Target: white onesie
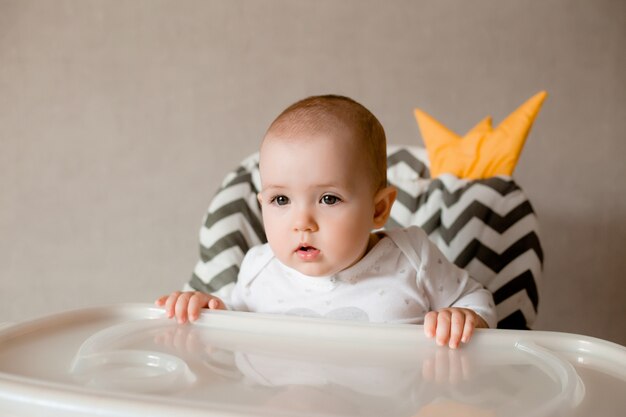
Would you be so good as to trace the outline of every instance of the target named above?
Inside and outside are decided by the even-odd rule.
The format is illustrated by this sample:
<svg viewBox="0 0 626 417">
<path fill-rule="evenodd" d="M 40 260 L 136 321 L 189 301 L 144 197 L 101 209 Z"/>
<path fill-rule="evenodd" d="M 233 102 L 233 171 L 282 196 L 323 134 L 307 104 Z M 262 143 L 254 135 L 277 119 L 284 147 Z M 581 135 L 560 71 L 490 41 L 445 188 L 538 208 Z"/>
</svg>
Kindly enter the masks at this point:
<svg viewBox="0 0 626 417">
<path fill-rule="evenodd" d="M 237 282 L 229 300 L 224 301 L 233 310 L 374 322 L 422 324 L 426 312 L 447 307 L 459 307 L 471 309 L 483 318 L 491 328 L 496 327 L 497 320 L 492 294 L 470 277 L 467 272 L 448 261 L 420 228 L 414 227 L 384 231 L 381 239 L 358 263 L 332 276 L 318 277 L 307 276 L 283 264 L 276 258 L 268 244 L 254 247 L 248 251 L 243 261 Z"/>
</svg>

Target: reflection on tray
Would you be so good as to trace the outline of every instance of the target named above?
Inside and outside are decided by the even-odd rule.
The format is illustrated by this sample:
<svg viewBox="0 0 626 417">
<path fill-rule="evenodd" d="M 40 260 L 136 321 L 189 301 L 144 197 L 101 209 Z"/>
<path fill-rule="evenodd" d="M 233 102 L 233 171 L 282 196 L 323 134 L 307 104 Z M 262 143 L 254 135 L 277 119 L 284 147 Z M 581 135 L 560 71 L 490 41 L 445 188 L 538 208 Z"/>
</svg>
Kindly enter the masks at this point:
<svg viewBox="0 0 626 417">
<path fill-rule="evenodd" d="M 147 394 L 181 395 L 194 390 L 210 403 L 237 402 L 237 406 L 247 406 L 268 411 L 288 410 L 305 414 L 312 409 L 334 416 L 429 416 L 433 415 L 494 416 L 546 416 L 577 406 L 584 394 L 584 388 L 573 367 L 566 361 L 531 343 L 518 343 L 506 350 L 500 349 L 476 355 L 471 346 L 456 350 L 419 344 L 385 352 L 385 348 L 364 346 L 357 350 L 351 344 L 301 337 L 295 340 L 286 335 L 279 337 L 197 325 L 178 325 L 170 320 L 150 319 L 118 324 L 94 334 L 82 344 L 72 363 L 71 373 L 77 382 L 97 389 Z"/>
</svg>

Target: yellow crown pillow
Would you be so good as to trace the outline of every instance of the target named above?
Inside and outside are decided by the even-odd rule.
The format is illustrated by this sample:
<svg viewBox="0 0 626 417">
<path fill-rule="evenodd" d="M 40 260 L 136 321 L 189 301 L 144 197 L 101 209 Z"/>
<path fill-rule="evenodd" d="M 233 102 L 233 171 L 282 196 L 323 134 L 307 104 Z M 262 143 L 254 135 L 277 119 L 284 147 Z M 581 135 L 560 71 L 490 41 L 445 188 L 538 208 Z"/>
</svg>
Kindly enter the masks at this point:
<svg viewBox="0 0 626 417">
<path fill-rule="evenodd" d="M 471 179 L 481 179 L 499 175 L 511 176 L 517 163 L 525 140 L 547 94 L 543 91 L 531 98 L 512 113 L 496 128 L 492 127 L 491 117 L 486 117 L 462 137 L 451 131 L 443 125 L 420 109 L 415 109 L 415 116 L 426 147 L 430 163 L 431 179 L 447 173 L 452 174 L 460 178 Z"/>
</svg>

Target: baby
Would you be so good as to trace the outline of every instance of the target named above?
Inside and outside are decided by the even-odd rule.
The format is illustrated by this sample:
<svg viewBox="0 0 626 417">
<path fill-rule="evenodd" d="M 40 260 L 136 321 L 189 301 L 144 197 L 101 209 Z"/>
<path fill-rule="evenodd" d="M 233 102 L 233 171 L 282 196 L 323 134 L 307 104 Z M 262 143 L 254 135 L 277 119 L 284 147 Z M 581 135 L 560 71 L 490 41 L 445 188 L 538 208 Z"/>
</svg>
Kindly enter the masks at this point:
<svg viewBox="0 0 626 417">
<path fill-rule="evenodd" d="M 496 315 L 491 294 L 465 272 L 448 261 L 422 230 L 416 227 L 372 232 L 385 226 L 397 193 L 396 188 L 386 185 L 386 140 L 384 130 L 375 116 L 360 104 L 346 97 L 329 95 L 306 98 L 292 105 L 282 112 L 270 126 L 262 142 L 259 165 L 262 189 L 258 195 L 268 244 L 251 248 L 243 260 L 237 282 L 229 298 L 223 300 L 213 295 L 197 292 L 176 292 L 158 299 L 155 304 L 165 307 L 166 314 L 182 323 L 197 319 L 202 308 L 232 310 L 383 322 L 424 324 L 425 335 L 453 349 L 469 341 L 475 328 L 496 327 Z"/>
</svg>

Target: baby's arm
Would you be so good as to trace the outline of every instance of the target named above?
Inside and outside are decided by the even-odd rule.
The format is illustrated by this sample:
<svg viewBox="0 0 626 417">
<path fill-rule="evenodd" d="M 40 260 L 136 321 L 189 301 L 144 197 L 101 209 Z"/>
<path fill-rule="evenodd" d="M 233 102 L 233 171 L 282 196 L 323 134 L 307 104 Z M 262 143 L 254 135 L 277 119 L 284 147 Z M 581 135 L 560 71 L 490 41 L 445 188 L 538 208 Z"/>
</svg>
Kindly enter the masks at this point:
<svg viewBox="0 0 626 417">
<path fill-rule="evenodd" d="M 201 309 L 206 308 L 217 310 L 249 311 L 243 296 L 243 288 L 273 256 L 267 245 L 262 245 L 251 248 L 246 254 L 242 262 L 236 283 L 232 283 L 225 285 L 216 292 L 218 296 L 196 291 L 177 291 L 161 297 L 155 301 L 156 306 L 165 307 L 166 314 L 170 318 L 175 317 L 179 323 L 198 320 Z"/>
<path fill-rule="evenodd" d="M 428 299 L 431 311 L 424 317 L 424 331 L 427 337 L 436 338 L 436 342 L 440 345 L 448 344 L 450 348 L 457 348 L 460 342 L 467 343 L 471 339 L 474 329 L 482 327 L 487 328 L 497 326 L 497 319 L 492 294 L 480 284 L 469 276 L 468 272 L 458 267 L 448 260 L 434 243 L 430 241 L 425 233 L 420 228 L 409 228 L 408 233 L 421 264 L 418 267 L 417 281 Z"/>
<path fill-rule="evenodd" d="M 424 331 L 427 337 L 435 339 L 438 345 L 442 346 L 446 344 L 453 349 L 457 348 L 460 342 L 465 343 L 469 342 L 475 328 L 489 328 L 488 324 L 473 310 L 465 308 L 450 307 L 427 313 L 424 320 Z"/>
<path fill-rule="evenodd" d="M 204 293 L 196 291 L 183 292 L 177 291 L 169 295 L 162 296 L 155 301 L 156 306 L 164 307 L 168 318 L 176 318 L 179 323 L 184 323 L 188 321 L 194 321 L 198 319 L 202 308 L 225 310 L 226 308 L 225 304 L 220 298 Z"/>
</svg>

